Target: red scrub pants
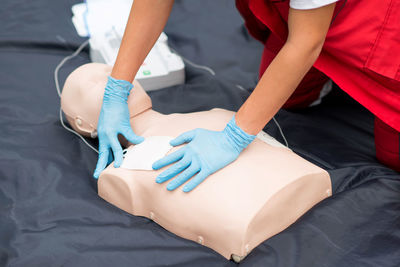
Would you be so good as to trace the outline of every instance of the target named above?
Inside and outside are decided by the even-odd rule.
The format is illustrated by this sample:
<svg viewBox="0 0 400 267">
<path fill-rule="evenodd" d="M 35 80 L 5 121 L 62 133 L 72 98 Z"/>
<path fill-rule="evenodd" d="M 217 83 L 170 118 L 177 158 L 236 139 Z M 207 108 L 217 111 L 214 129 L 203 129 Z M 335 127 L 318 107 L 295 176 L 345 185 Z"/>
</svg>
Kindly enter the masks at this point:
<svg viewBox="0 0 400 267">
<path fill-rule="evenodd" d="M 400 146 L 400 133 L 385 123 L 377 117 L 375 117 L 374 132 L 375 137 L 376 157 L 380 162 L 397 171 L 400 172 L 400 150 L 399 152 Z"/>
</svg>

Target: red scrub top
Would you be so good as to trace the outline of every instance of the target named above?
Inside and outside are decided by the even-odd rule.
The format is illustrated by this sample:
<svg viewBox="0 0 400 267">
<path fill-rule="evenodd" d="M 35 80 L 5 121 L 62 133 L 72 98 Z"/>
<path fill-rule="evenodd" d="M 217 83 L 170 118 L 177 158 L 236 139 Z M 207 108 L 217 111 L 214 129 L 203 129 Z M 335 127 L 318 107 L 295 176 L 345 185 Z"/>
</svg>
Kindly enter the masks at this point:
<svg viewBox="0 0 400 267">
<path fill-rule="evenodd" d="M 400 132 L 400 0 L 341 0 L 337 2 L 333 21 L 329 29 L 321 54 L 310 71 L 299 86 L 311 90 L 321 86 L 329 77 L 346 92 L 383 121 Z M 265 47 L 260 68 L 260 77 L 287 39 L 288 31 L 287 21 L 289 6 L 289 0 L 236 0 L 236 4 L 239 11 L 245 19 L 246 26 L 251 34 L 257 39 L 264 43 Z M 314 94 L 318 95 L 320 91 L 316 90 Z M 304 92 L 299 95 L 306 98 Z"/>
</svg>

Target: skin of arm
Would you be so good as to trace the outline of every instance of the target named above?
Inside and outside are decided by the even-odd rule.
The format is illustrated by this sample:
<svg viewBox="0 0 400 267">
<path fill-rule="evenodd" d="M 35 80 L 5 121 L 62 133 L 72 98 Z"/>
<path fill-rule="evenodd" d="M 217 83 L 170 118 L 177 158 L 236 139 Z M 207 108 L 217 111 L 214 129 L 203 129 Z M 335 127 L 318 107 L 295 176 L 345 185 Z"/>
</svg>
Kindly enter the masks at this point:
<svg viewBox="0 0 400 267">
<path fill-rule="evenodd" d="M 173 6 L 174 0 L 135 0 L 132 5 L 126 28 L 122 39 L 121 44 L 116 61 L 112 70 L 111 76 L 116 79 L 132 82 L 138 70 L 164 28 Z"/>
<path fill-rule="evenodd" d="M 247 133 L 255 135 L 260 132 L 287 100 L 310 69 L 318 57 L 322 49 L 332 18 L 336 3 L 310 10 L 303 10 L 289 9 L 288 26 L 289 34 L 286 42 L 264 73 L 256 87 L 252 93 L 236 114 L 236 124 Z"/>
</svg>

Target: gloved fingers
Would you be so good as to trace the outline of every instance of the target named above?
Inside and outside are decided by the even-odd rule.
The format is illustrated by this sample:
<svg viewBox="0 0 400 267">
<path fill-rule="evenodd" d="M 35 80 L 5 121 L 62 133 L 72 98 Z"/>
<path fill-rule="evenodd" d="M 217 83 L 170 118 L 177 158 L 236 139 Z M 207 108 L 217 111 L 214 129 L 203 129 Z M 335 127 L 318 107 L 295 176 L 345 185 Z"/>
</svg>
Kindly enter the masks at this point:
<svg viewBox="0 0 400 267">
<path fill-rule="evenodd" d="M 156 178 L 156 182 L 158 183 L 162 183 L 174 177 L 180 173 L 182 171 L 188 167 L 191 163 L 191 157 L 185 156 L 183 158 L 173 165 L 163 172 Z"/>
<path fill-rule="evenodd" d="M 202 170 L 193 178 L 183 187 L 183 191 L 185 192 L 189 192 L 199 185 L 202 182 L 209 176 L 209 173 L 206 171 Z"/>
<path fill-rule="evenodd" d="M 183 184 L 195 175 L 200 169 L 197 163 L 192 162 L 192 164 L 180 174 L 167 185 L 167 190 L 171 191 L 177 188 Z"/>
<path fill-rule="evenodd" d="M 185 148 L 181 148 L 176 151 L 156 161 L 152 164 L 152 168 L 155 170 L 161 169 L 161 168 L 177 161 L 183 158 L 186 149 Z"/>
<path fill-rule="evenodd" d="M 190 142 L 194 137 L 196 132 L 196 128 L 195 130 L 193 130 L 186 132 L 183 133 L 174 139 L 170 141 L 170 143 L 172 146 L 176 146 L 180 145 L 184 143 Z"/>
<path fill-rule="evenodd" d="M 93 176 L 96 179 L 98 179 L 101 172 L 104 170 L 108 163 L 109 157 L 109 148 L 105 146 L 100 146 L 99 149 L 99 154 L 97 163 Z"/>
<path fill-rule="evenodd" d="M 113 162 L 114 160 L 113 154 L 112 153 L 108 153 L 109 157 L 108 155 L 107 166 Z"/>
<path fill-rule="evenodd" d="M 131 127 L 126 127 L 122 133 L 125 138 L 131 143 L 135 144 L 139 144 L 144 141 L 144 138 L 141 136 L 136 135 L 133 131 Z"/>
<path fill-rule="evenodd" d="M 115 168 L 119 168 L 122 163 L 123 159 L 123 151 L 121 146 L 118 140 L 117 136 L 113 137 L 115 138 L 110 139 L 110 143 L 112 151 L 113 151 L 114 159 L 114 166 Z"/>
</svg>

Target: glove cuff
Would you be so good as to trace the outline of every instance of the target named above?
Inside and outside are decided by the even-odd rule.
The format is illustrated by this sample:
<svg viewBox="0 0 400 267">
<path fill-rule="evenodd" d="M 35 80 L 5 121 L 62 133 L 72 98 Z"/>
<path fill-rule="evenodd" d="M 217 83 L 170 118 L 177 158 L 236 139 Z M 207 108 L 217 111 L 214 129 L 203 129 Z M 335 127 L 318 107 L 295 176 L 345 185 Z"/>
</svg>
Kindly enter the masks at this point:
<svg viewBox="0 0 400 267">
<path fill-rule="evenodd" d="M 104 97 L 118 97 L 123 99 L 123 100 L 127 101 L 128 97 L 133 86 L 130 82 L 123 80 L 119 80 L 114 78 L 108 75 L 108 79 L 105 90 Z"/>
<path fill-rule="evenodd" d="M 229 138 L 235 145 L 235 146 L 239 151 L 239 153 L 245 148 L 255 139 L 256 135 L 252 135 L 247 133 L 243 130 L 237 125 L 235 120 L 235 116 L 234 115 L 227 125 L 224 130 L 225 133 Z"/>
</svg>

